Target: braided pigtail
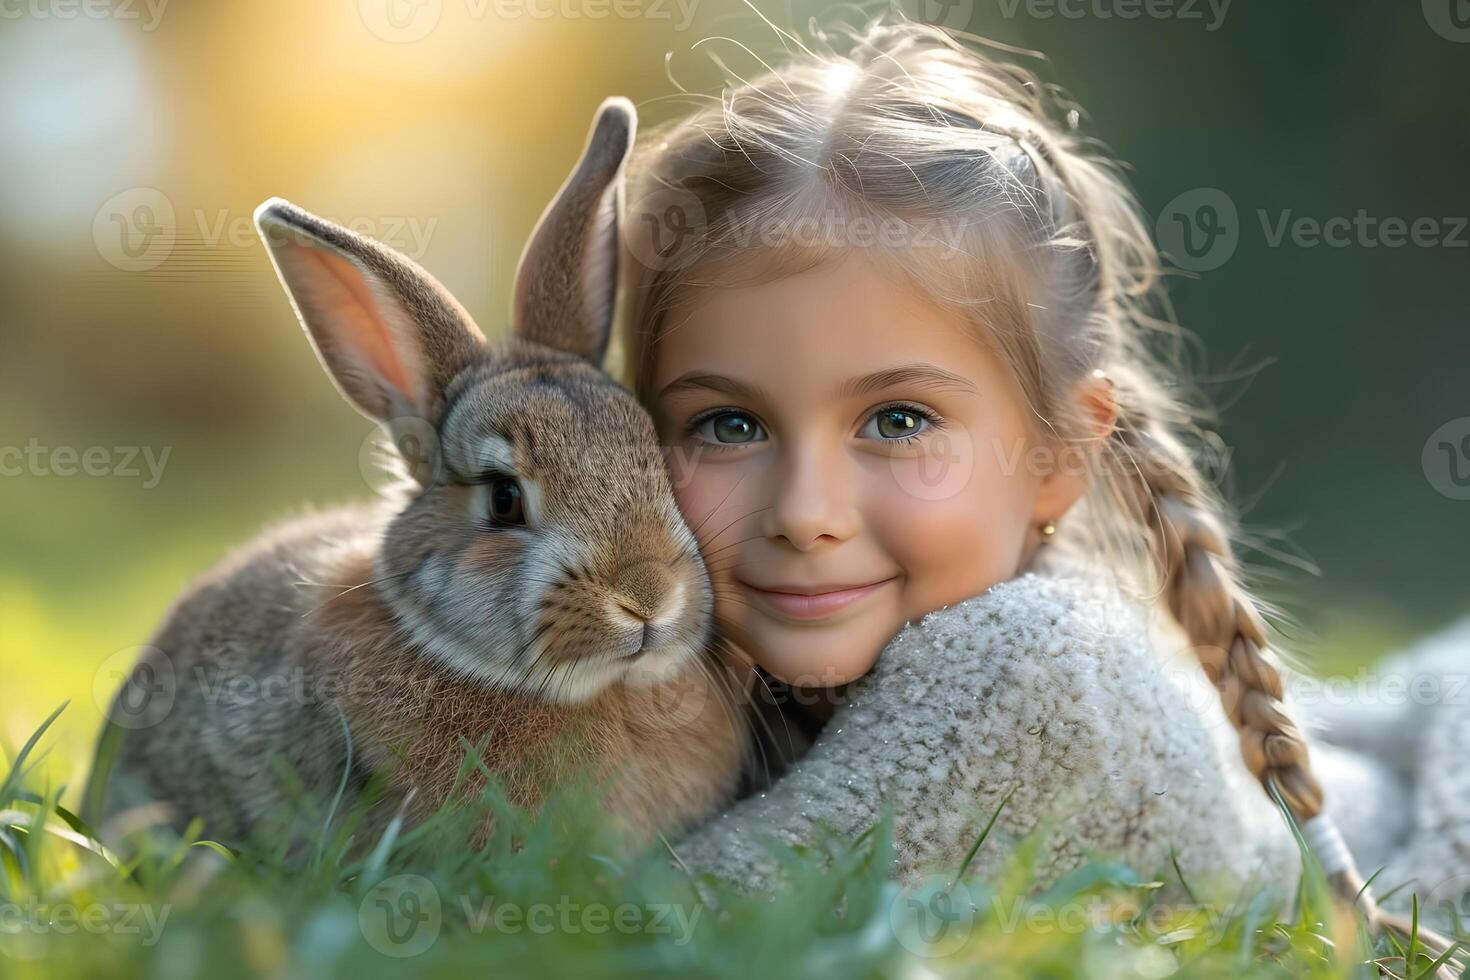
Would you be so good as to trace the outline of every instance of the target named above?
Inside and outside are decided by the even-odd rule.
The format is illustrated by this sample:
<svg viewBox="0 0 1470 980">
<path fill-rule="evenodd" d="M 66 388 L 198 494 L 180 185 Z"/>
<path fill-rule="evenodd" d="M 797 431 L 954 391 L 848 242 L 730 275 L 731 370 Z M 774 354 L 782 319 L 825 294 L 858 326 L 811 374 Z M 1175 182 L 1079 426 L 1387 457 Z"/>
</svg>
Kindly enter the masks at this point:
<svg viewBox="0 0 1470 980">
<path fill-rule="evenodd" d="M 1125 506 L 1145 528 L 1163 599 L 1189 639 L 1205 673 L 1220 695 L 1225 713 L 1238 732 L 1241 755 L 1249 771 L 1289 809 L 1338 896 L 1359 906 L 1375 930 L 1386 927 L 1408 937 L 1412 924 L 1378 907 L 1330 816 L 1323 812 L 1323 790 L 1312 772 L 1305 735 L 1284 708 L 1282 675 L 1268 640 L 1268 627 L 1244 584 L 1232 547 L 1227 507 L 1174 432 L 1149 409 L 1163 398 L 1149 377 L 1125 364 L 1111 372 L 1119 413 L 1113 436 Z M 1452 945 L 1449 939 L 1420 927 L 1417 940 L 1437 956 Z"/>
</svg>

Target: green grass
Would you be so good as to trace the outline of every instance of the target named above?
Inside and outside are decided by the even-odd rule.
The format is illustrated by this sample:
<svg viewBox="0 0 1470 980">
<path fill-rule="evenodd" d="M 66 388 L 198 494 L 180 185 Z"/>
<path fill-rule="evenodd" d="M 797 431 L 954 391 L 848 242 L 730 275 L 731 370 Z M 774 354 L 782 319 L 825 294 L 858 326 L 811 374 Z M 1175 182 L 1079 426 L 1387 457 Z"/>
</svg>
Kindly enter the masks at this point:
<svg viewBox="0 0 1470 980">
<path fill-rule="evenodd" d="M 418 827 L 392 826 L 374 839 L 357 839 L 358 809 L 326 806 L 306 839 L 271 836 L 235 850 L 201 839 L 196 827 L 181 839 L 143 830 L 105 848 L 87 819 L 97 786 L 80 787 L 82 816 L 62 804 L 68 789 L 49 783 L 42 765 L 51 717 L 14 753 L 0 788 L 0 976 L 292 977 L 646 975 L 792 977 L 832 976 L 1361 977 L 1376 976 L 1375 958 L 1396 976 L 1425 976 L 1429 957 L 1380 937 L 1370 941 L 1357 916 L 1331 905 L 1325 880 L 1312 861 L 1290 908 L 1248 895 L 1223 910 L 1161 900 L 1167 876 L 1150 878 L 1099 859 L 1042 889 L 1027 870 L 1043 841 L 1038 834 L 1023 840 L 1007 872 L 988 882 L 950 867 L 906 889 L 884 875 L 892 847 L 887 816 L 854 841 L 831 835 L 806 849 L 778 848 L 784 878 L 774 894 L 747 895 L 707 875 L 691 874 L 665 845 L 639 851 L 609 830 L 589 786 L 568 787 L 534 816 L 510 806 L 493 783 L 471 807 L 444 808 Z M 479 850 L 451 845 L 489 811 L 496 830 Z M 988 825 L 979 825 L 974 848 L 984 847 Z"/>
</svg>

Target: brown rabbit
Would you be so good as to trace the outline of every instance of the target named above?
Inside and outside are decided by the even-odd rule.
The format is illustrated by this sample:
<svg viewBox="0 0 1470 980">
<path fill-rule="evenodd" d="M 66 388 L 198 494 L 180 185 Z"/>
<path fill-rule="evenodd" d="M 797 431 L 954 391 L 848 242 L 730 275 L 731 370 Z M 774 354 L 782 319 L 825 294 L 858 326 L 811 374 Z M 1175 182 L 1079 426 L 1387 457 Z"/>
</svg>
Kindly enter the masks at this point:
<svg viewBox="0 0 1470 980">
<path fill-rule="evenodd" d="M 709 652 L 712 589 L 695 541 L 674 503 L 652 423 L 631 395 L 599 370 L 610 330 L 616 275 L 620 174 L 636 122 L 630 102 L 610 98 L 601 108 L 582 159 L 540 221 L 516 272 L 513 336 L 489 345 L 462 307 L 425 271 L 391 250 L 275 198 L 257 209 L 255 222 L 319 358 L 344 395 L 363 413 L 386 424 L 400 449 L 418 443 L 407 463 L 415 482 L 397 510 L 366 507 L 325 512 L 276 529 L 223 562 L 179 599 L 112 705 L 111 721 L 124 730 L 104 815 L 147 801 L 166 803 L 177 827 L 200 815 L 216 838 L 246 838 L 285 801 L 277 754 L 317 793 L 361 789 L 371 775 L 385 769 L 391 795 L 377 809 L 390 814 L 410 796 L 409 819 L 422 817 L 449 796 L 468 745 L 485 744 L 483 759 L 519 805 L 535 807 L 548 790 L 578 771 L 612 777 L 604 804 L 636 835 L 687 826 L 718 808 L 733 792 L 748 740 L 730 700 L 729 670 Z"/>
</svg>

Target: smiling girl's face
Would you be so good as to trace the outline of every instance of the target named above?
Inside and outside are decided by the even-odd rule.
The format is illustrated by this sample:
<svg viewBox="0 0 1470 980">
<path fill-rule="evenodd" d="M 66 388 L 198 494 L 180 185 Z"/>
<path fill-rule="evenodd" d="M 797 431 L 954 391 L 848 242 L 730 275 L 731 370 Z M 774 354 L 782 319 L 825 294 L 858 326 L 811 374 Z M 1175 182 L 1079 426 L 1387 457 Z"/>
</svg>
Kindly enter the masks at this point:
<svg viewBox="0 0 1470 980">
<path fill-rule="evenodd" d="M 714 582 L 720 632 L 773 675 L 789 683 L 828 687 L 864 674 L 904 622 L 969 597 L 1017 574 L 1039 539 L 1038 526 L 1058 519 L 1086 488 L 1084 478 L 1063 468 L 1036 466 L 1023 397 L 1001 361 L 981 343 L 968 323 L 929 302 L 855 253 L 796 275 L 757 285 L 698 288 L 672 313 L 655 346 L 652 365 L 652 406 L 681 512 L 698 537 Z"/>
</svg>

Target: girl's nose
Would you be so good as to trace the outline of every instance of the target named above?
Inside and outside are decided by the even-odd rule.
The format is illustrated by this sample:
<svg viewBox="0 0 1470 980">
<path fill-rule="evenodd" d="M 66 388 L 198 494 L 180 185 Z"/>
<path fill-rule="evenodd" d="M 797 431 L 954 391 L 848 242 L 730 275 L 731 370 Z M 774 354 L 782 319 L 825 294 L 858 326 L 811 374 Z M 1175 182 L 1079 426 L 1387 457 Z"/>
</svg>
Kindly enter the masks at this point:
<svg viewBox="0 0 1470 980">
<path fill-rule="evenodd" d="M 808 551 L 825 538 L 835 543 L 852 538 L 860 525 L 850 474 L 846 468 L 840 448 L 793 444 L 789 443 L 769 477 L 772 481 L 772 506 L 766 510 L 766 536 L 784 538 L 797 550 Z"/>
</svg>

